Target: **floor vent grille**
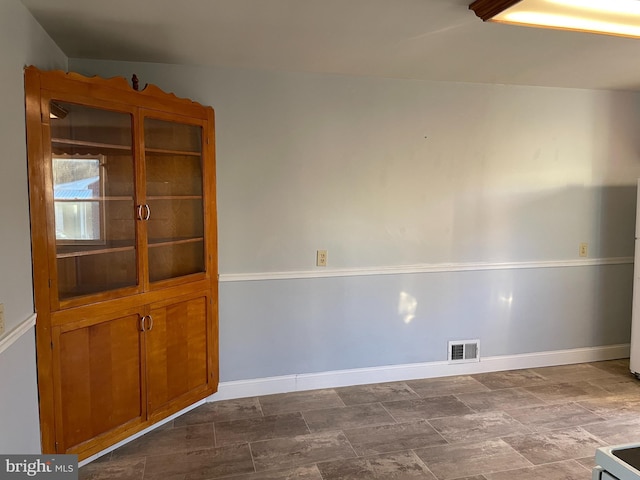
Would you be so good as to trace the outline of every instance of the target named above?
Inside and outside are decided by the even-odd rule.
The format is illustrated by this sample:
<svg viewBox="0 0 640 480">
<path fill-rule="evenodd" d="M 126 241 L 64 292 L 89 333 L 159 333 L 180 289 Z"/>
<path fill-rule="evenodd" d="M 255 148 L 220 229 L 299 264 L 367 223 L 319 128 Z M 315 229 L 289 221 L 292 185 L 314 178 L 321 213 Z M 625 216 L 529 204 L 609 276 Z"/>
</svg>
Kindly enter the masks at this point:
<svg viewBox="0 0 640 480">
<path fill-rule="evenodd" d="M 463 341 L 449 341 L 449 352 L 448 359 L 449 363 L 474 362 L 479 362 L 480 358 L 479 345 L 479 340 L 467 340 Z"/>
</svg>

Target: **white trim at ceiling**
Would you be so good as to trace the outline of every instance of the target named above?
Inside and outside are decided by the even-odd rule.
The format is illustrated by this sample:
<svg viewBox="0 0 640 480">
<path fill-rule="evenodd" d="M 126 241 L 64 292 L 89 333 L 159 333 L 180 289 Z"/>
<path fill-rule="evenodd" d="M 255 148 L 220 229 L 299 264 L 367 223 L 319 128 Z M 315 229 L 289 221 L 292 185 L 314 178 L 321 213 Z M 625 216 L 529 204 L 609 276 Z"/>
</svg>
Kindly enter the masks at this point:
<svg viewBox="0 0 640 480">
<path fill-rule="evenodd" d="M 219 282 L 234 282 L 268 280 L 301 279 L 317 278 L 407 274 L 499 270 L 526 269 L 555 268 L 583 267 L 628 264 L 634 264 L 634 257 L 614 257 L 612 258 L 589 258 L 570 260 L 535 261 L 513 262 L 478 262 L 456 263 L 424 264 L 394 266 L 384 267 L 370 267 L 335 269 L 319 269 L 300 271 L 243 273 L 219 274 Z"/>
</svg>

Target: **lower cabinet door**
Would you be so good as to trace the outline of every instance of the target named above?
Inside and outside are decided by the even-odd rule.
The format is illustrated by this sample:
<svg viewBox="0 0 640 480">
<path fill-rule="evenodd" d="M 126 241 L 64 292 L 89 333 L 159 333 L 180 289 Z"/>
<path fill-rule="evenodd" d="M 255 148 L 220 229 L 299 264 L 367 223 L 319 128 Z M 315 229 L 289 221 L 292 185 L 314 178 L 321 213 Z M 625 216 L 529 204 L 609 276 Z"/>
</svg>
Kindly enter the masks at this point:
<svg viewBox="0 0 640 480">
<path fill-rule="evenodd" d="M 55 370 L 60 375 L 56 383 L 57 416 L 56 437 L 58 453 L 79 452 L 93 448 L 107 437 L 112 437 L 143 422 L 146 416 L 143 399 L 142 346 L 139 314 L 131 314 L 80 328 L 54 327 L 54 361 L 59 365 Z"/>
<path fill-rule="evenodd" d="M 210 314 L 209 298 L 206 294 L 189 298 L 176 299 L 151 305 L 146 323 L 145 336 L 147 367 L 147 389 L 148 409 L 150 418 L 161 416 L 177 411 L 208 395 L 213 392 L 208 360 L 211 341 L 208 318 Z"/>
</svg>

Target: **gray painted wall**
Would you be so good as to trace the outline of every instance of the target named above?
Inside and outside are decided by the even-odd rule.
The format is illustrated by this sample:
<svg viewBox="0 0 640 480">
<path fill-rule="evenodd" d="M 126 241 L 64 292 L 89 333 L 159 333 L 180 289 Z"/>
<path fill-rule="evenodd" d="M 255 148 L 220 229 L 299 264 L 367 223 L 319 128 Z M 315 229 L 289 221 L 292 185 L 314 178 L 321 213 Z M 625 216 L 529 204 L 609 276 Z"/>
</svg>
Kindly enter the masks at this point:
<svg viewBox="0 0 640 480">
<path fill-rule="evenodd" d="M 32 64 L 44 69 L 60 68 L 66 69 L 68 60 L 18 0 L 3 0 L 0 5 L 0 103 L 3 107 L 3 113 L 0 117 L 0 142 L 2 149 L 0 157 L 0 303 L 4 304 L 6 328 L 7 333 L 31 316 L 34 310 L 32 287 L 25 128 L 23 67 Z M 34 333 L 32 329 L 0 355 L 0 453 L 39 453 L 40 442 L 36 382 Z"/>
<path fill-rule="evenodd" d="M 638 93 L 444 83 L 69 59 L 71 69 L 87 74 L 137 76 L 145 82 L 216 107 L 218 168 L 219 254 L 222 280 L 239 273 L 315 272 L 315 249 L 329 249 L 329 269 L 488 262 L 576 261 L 579 242 L 588 242 L 590 258 L 632 257 L 636 182 L 640 174 L 639 143 L 640 97 Z M 446 359 L 447 340 L 481 338 L 483 357 L 625 343 L 629 341 L 632 265 L 617 265 L 493 271 L 222 282 L 220 291 L 221 377 L 224 381 Z M 408 323 L 400 312 L 403 298 L 415 305 L 415 318 Z"/>
<path fill-rule="evenodd" d="M 448 340 L 480 339 L 482 356 L 507 355 L 628 342 L 632 272 L 632 265 L 616 266 L 421 274 L 222 283 L 220 294 L 220 343 L 222 380 L 230 380 L 370 367 L 446 360 Z M 404 305 L 415 306 L 415 310 L 401 307 Z"/>
</svg>

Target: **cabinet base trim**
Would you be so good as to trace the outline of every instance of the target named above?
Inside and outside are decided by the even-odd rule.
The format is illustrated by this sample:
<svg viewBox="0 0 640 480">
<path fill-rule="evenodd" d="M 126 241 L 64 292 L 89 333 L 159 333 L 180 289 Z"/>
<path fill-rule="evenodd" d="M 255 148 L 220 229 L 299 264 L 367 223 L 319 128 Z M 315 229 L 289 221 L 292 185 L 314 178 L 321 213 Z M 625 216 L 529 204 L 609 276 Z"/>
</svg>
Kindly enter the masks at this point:
<svg viewBox="0 0 640 480">
<path fill-rule="evenodd" d="M 482 358 L 480 362 L 454 364 L 444 361 L 386 366 L 281 376 L 225 382 L 220 382 L 218 392 L 209 397 L 207 401 L 216 401 L 272 394 L 375 383 L 391 382 L 427 378 L 494 372 L 499 371 L 541 367 L 628 358 L 630 351 L 630 344 L 602 346 L 489 357 Z"/>
<path fill-rule="evenodd" d="M 79 468 L 87 464 L 136 439 L 171 421 L 180 416 L 196 408 L 209 401 L 207 397 L 183 409 L 178 412 L 158 421 L 152 425 L 109 447 L 95 454 L 90 456 L 79 462 Z"/>
<path fill-rule="evenodd" d="M 35 326 L 36 322 L 36 315 L 35 313 L 29 317 L 0 338 L 0 354 L 6 350 L 12 345 L 24 334 L 29 331 Z"/>
</svg>

